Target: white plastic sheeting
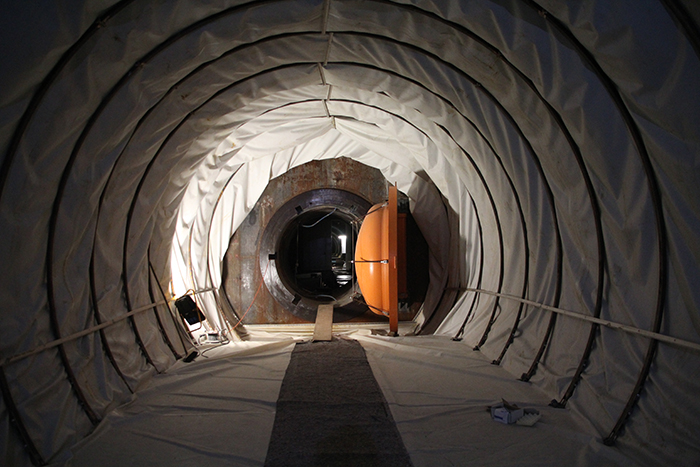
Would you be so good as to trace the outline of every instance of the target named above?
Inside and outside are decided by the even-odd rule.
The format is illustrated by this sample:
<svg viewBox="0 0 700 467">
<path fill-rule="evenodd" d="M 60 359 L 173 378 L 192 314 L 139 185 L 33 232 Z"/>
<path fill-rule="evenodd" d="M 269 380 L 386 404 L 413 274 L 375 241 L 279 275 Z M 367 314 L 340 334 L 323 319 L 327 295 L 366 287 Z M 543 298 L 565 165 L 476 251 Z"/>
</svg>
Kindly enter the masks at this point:
<svg viewBox="0 0 700 467">
<path fill-rule="evenodd" d="M 492 466 L 513 465 L 628 466 L 641 462 L 604 446 L 599 438 L 592 436 L 586 421 L 576 411 L 551 408 L 546 394 L 535 387 L 514 380 L 512 375 L 490 363 L 482 354 L 471 351 L 467 346 L 444 337 L 427 336 L 387 339 L 356 332 L 353 337 L 359 340 L 365 350 L 374 374 L 387 399 L 394 419 L 415 467 L 446 465 Z M 486 408 L 503 400 L 518 406 L 539 411 L 542 418 L 532 427 L 506 425 L 493 421 Z"/>
<path fill-rule="evenodd" d="M 0 297 L 5 318 L 0 341 L 0 359 L 8 358 L 158 300 L 173 276 L 177 290 L 218 284 L 219 264 L 229 237 L 270 178 L 309 159 L 346 156 L 377 166 L 413 198 L 412 208 L 432 246 L 431 299 L 418 319 L 424 332 L 460 337 L 514 374 L 524 373 L 551 398 L 563 398 L 579 365 L 585 370 L 568 402 L 587 422 L 591 435 L 619 437 L 616 448 L 682 464 L 698 464 L 699 405 L 687 396 L 697 393 L 700 362 L 696 351 L 601 327 L 594 333 L 590 355 L 585 352 L 591 325 L 564 316 L 551 323 L 550 314 L 512 300 L 466 291 L 477 288 L 508 294 L 700 343 L 699 153 L 700 71 L 697 6 L 685 0 L 546 1 L 542 0 L 382 1 L 323 0 L 237 1 L 211 0 L 105 1 L 78 0 L 52 5 L 14 2 L 0 14 L 0 46 L 4 60 L 0 78 L 0 253 L 3 263 Z M 160 307 L 1 368 L 0 459 L 8 465 L 62 461 L 70 446 L 89 434 L 104 416 L 186 353 L 168 309 Z M 215 300 L 204 296 L 207 313 L 216 325 Z"/>
<path fill-rule="evenodd" d="M 72 449 L 72 456 L 66 464 L 73 466 L 112 466 L 135 465 L 164 466 L 174 465 L 193 466 L 208 462 L 248 466 L 263 465 L 275 417 L 275 407 L 281 384 L 295 343 L 294 339 L 278 339 L 274 342 L 238 343 L 222 348 L 211 348 L 194 363 L 179 362 L 127 404 L 113 411 L 90 437 Z"/>
<path fill-rule="evenodd" d="M 344 338 L 355 338 L 362 344 L 373 372 L 383 392 L 414 467 L 446 465 L 494 466 L 511 465 L 627 466 L 637 464 L 634 458 L 608 448 L 591 432 L 585 419 L 576 411 L 550 408 L 546 394 L 537 388 L 517 381 L 502 368 L 491 365 L 483 355 L 472 351 L 468 346 L 445 337 L 423 336 L 390 339 L 374 336 L 365 330 L 346 332 Z M 66 466 L 118 466 L 131 464 L 155 466 L 181 465 L 190 466 L 223 462 L 244 466 L 264 464 L 275 415 L 275 405 L 294 344 L 290 337 L 278 336 L 276 342 L 236 342 L 220 348 L 210 349 L 193 363 L 180 362 L 154 380 L 154 384 L 127 404 L 114 410 L 93 434 L 72 449 L 72 455 Z M 493 422 L 486 408 L 502 399 L 521 407 L 538 410 L 542 417 L 533 428 Z"/>
</svg>

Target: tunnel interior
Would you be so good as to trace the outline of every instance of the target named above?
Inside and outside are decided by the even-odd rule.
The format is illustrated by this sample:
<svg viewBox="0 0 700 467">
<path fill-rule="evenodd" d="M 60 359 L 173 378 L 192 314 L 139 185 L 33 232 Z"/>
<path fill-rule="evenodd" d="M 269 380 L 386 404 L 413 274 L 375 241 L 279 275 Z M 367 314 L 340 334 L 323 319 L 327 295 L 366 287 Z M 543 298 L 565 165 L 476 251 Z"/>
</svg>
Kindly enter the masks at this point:
<svg viewBox="0 0 700 467">
<path fill-rule="evenodd" d="M 299 323 L 313 320 L 319 297 L 353 306 L 346 262 L 361 204 L 334 199 L 331 192 L 291 204 L 274 232 L 282 232 L 283 248 L 263 228 L 290 198 L 312 190 L 348 190 L 371 207 L 388 180 L 407 196 L 408 209 L 427 245 L 427 290 L 409 325 L 416 346 L 368 343 L 380 355 L 394 347 L 440 368 L 440 361 L 417 343 L 440 339 L 481 356 L 578 418 L 596 453 L 615 452 L 643 465 L 699 464 L 700 405 L 688 396 L 699 392 L 700 346 L 700 197 L 696 196 L 700 180 L 700 92 L 700 8 L 691 0 L 598 1 L 490 0 L 299 0 L 205 1 L 76 0 L 49 5 L 14 1 L 0 17 L 0 148 L 0 257 L 4 259 L 0 292 L 7 322 L 0 332 L 0 464 L 39 465 L 70 460 L 71 448 L 99 429 L 103 420 L 182 362 L 195 346 L 172 306 L 175 298 L 192 293 L 212 332 L 227 332 L 241 347 L 233 328 L 277 323 L 275 302 L 291 308 Z M 266 189 L 284 174 L 311 168 L 326 172 L 299 185 L 299 192 Z M 397 366 L 429 373 L 398 358 Z M 238 233 L 239 250 L 229 248 Z M 444 363 L 455 379 L 462 374 Z M 302 249 L 291 247 L 300 234 Z"/>
</svg>

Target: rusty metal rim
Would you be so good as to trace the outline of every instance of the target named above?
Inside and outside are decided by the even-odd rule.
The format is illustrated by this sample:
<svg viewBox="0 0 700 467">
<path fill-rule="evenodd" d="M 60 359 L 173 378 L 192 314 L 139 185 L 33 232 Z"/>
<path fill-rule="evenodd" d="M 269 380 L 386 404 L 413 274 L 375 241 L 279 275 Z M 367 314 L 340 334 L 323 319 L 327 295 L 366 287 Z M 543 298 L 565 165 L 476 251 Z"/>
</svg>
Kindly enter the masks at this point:
<svg viewBox="0 0 700 467">
<path fill-rule="evenodd" d="M 318 305 L 326 302 L 302 296 L 286 278 L 284 273 L 280 274 L 277 255 L 280 245 L 282 235 L 298 216 L 311 211 L 326 210 L 336 208 L 338 215 L 350 223 L 360 220 L 370 207 L 370 203 L 360 196 L 345 190 L 334 188 L 322 188 L 305 192 L 294 197 L 282 205 L 272 216 L 264 229 L 260 243 L 258 257 L 258 263 L 261 275 L 269 266 L 268 273 L 264 275 L 264 280 L 269 292 L 278 303 L 293 314 L 309 321 L 314 321 Z M 343 307 L 352 302 L 352 288 L 341 296 L 336 298 L 337 314 L 342 317 Z"/>
</svg>

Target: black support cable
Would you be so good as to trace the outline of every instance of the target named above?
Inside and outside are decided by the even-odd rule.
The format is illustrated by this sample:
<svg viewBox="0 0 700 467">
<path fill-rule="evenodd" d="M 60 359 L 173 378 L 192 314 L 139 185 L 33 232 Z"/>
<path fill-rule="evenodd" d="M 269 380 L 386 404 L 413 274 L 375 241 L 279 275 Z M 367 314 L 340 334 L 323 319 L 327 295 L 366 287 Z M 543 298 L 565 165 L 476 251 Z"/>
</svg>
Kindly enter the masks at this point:
<svg viewBox="0 0 700 467">
<path fill-rule="evenodd" d="M 550 338 L 553 332 L 557 317 L 557 313 L 551 313 L 547 328 L 545 334 L 538 350 L 535 357 L 532 362 L 530 367 L 527 372 L 523 373 L 519 379 L 524 382 L 528 382 L 534 374 L 541 359 L 547 347 Z"/>
<path fill-rule="evenodd" d="M 203 19 L 198 23 L 194 24 L 180 32 L 183 34 L 183 35 L 192 30 L 195 25 L 204 22 L 213 21 L 213 18 L 229 13 L 229 10 L 226 10 L 215 15 L 211 17 Z M 172 36 L 149 54 L 151 56 L 158 50 L 163 48 L 170 42 L 177 39 L 177 37 L 180 33 L 178 35 Z M 143 60 L 137 62 L 137 65 L 141 65 L 146 62 Z M 473 33 L 470 37 L 477 37 Z M 481 43 L 485 43 L 482 40 Z M 126 283 L 128 284 L 128 280 Z"/>
<path fill-rule="evenodd" d="M 23 135 L 47 92 L 58 76 L 83 45 L 98 31 L 106 25 L 109 20 L 136 0 L 121 0 L 99 16 L 81 36 L 59 59 L 35 91 L 16 128 L 13 133 L 11 141 L 0 169 L 0 199 L 3 196 L 8 174 Z"/>
<path fill-rule="evenodd" d="M 17 126 L 14 131 L 0 170 L 0 198 L 2 198 L 11 166 L 20 143 L 34 115 L 46 94 L 59 75 L 84 44 L 89 40 L 114 16 L 135 1 L 133 0 L 122 0 L 111 7 L 96 19 L 92 24 L 81 36 L 59 59 L 34 93 Z M 59 346 L 59 354 L 64 365 L 72 388 L 81 406 L 94 426 L 100 420 L 87 402 L 81 388 L 78 385 L 72 370 L 68 365 L 64 346 Z M 47 291 L 51 317 L 51 325 L 56 338 L 61 338 L 55 314 L 55 302 L 51 293 Z M 104 350 L 113 366 L 123 380 L 123 376 L 117 365 L 101 330 L 100 336 Z M 39 464 L 35 461 L 35 456 L 30 453 L 34 465 L 44 465 L 44 460 Z M 47 278 L 52 276 L 48 267 Z M 52 279 L 50 279 L 51 286 L 46 287 L 52 287 Z M 130 390 L 128 383 L 124 380 Z M 26 448 L 31 451 L 30 447 Z"/>
<path fill-rule="evenodd" d="M 172 36 L 150 52 L 143 59 L 138 61 L 105 96 L 84 127 L 78 140 L 64 169 L 57 196 L 55 200 L 49 232 L 49 244 L 47 250 L 47 275 L 49 294 L 48 300 L 51 316 L 52 328 L 56 337 L 60 339 L 60 332 L 55 314 L 56 310 L 51 278 L 53 239 L 55 232 L 55 224 L 65 185 L 78 152 L 88 133 L 103 110 L 124 81 L 128 79 L 134 71 L 155 55 L 176 41 L 202 26 L 240 10 L 264 3 L 275 3 L 276 0 L 258 0 L 226 9 L 192 24 Z M 99 17 L 85 33 L 62 56 L 34 94 L 15 131 L 0 169 L 0 198 L 2 197 L 8 174 L 18 147 L 27 128 L 41 102 L 55 80 L 82 46 L 113 17 L 134 1 L 132 0 L 123 0 L 112 7 Z M 71 368 L 67 366 L 66 370 L 70 382 L 81 405 L 94 425 L 99 420 L 90 407 L 75 379 Z M 141 339 L 134 318 L 129 318 L 138 343 L 147 361 L 155 367 Z M 69 364 L 62 345 L 58 349 L 65 367 Z"/>
<path fill-rule="evenodd" d="M 55 339 L 61 339 L 61 335 L 60 326 L 58 322 L 54 291 L 52 261 L 55 230 L 50 228 L 49 235 L 48 246 L 46 256 L 47 265 L 46 270 L 46 280 L 47 294 L 51 328 Z M 99 423 L 101 419 L 94 411 L 86 398 L 71 366 L 64 345 L 60 344 L 57 348 L 61 361 L 74 394 L 77 399 L 79 404 L 94 427 Z M 55 224 L 57 212 L 57 204 L 55 203 L 51 218 L 51 227 Z"/>
<path fill-rule="evenodd" d="M 147 349 L 139 331 L 138 327 L 133 315 L 129 316 L 128 320 L 132 329 L 133 330 L 136 342 L 142 354 L 148 363 L 150 365 L 160 374 L 161 372 L 156 365 Z M 131 309 L 133 308 L 130 300 L 128 296 L 125 297 L 126 303 L 126 308 Z M 127 277 L 124 275 L 122 275 L 122 280 L 126 282 Z"/>
<path fill-rule="evenodd" d="M 660 326 L 661 320 L 661 313 L 665 299 L 665 283 L 662 291 L 660 289 L 657 302 L 657 313 L 654 322 L 654 327 Z M 0 171 L 0 194 L 2 193 L 1 189 L 4 189 L 6 179 L 12 157 L 6 157 L 1 170 Z M 662 261 L 659 261 L 664 264 L 660 266 L 660 269 L 663 268 L 660 272 L 664 272 L 662 280 L 666 280 L 665 277 L 666 258 L 665 239 L 662 243 L 660 239 L 660 244 L 663 243 L 664 249 L 659 252 Z M 655 349 L 656 341 L 652 341 L 647 356 L 648 366 L 645 362 L 645 367 L 650 366 L 653 355 Z M 21 136 L 20 137 L 15 144 L 11 143 L 11 149 L 13 146 L 13 144 L 15 149 L 8 151 L 8 154 L 12 154 L 14 157 L 14 152 L 21 139 Z M 657 192 L 659 196 L 658 203 L 655 202 L 655 209 L 659 210 L 661 209 L 660 198 L 660 194 Z M 23 119 L 20 124 L 20 128 L 24 123 L 25 129 L 30 119 L 25 120 L 23 115 Z M 34 112 L 28 107 L 27 112 L 26 110 L 25 115 L 30 115 Z M 657 229 L 659 222 L 663 223 L 663 217 L 661 217 L 661 221 L 657 217 Z M 41 100 L 41 97 L 36 101 L 35 108 L 36 108 Z M 650 165 L 650 162 L 647 158 L 647 163 L 652 171 L 653 176 L 653 169 Z M 125 5 L 131 2 L 122 2 L 117 5 Z M 642 380 L 641 385 L 646 378 L 646 373 L 644 377 L 645 378 L 641 378 L 642 374 L 639 375 Z M 653 185 L 657 182 L 651 180 L 649 184 Z M 20 135 L 23 133 L 24 129 L 18 132 Z M 641 387 L 638 380 L 638 384 L 634 387 L 640 386 Z M 31 102 L 35 102 L 34 97 Z M 655 348 L 652 351 L 652 345 Z M 663 215 L 662 211 L 658 211 Z M 38 94 L 35 94 L 35 99 Z M 16 140 L 13 137 L 13 142 Z M 643 143 L 640 138 L 640 141 L 637 141 Z M 659 306 L 658 302 L 662 303 Z M 60 66 L 59 70 L 63 68 Z M 32 105 L 30 102 L 30 108 Z M 652 193 L 652 199 L 654 196 Z M 18 134 L 17 132 L 14 134 Z M 658 191 L 658 185 L 657 188 Z"/>
<path fill-rule="evenodd" d="M 2 395 L 4 404 L 7 410 L 10 423 L 21 440 L 26 453 L 29 457 L 33 465 L 38 466 L 42 466 L 47 465 L 37 448 L 28 432 L 21 416 L 12 396 L 6 377 L 4 367 L 0 366 L 0 391 Z"/>
<path fill-rule="evenodd" d="M 553 223 L 555 231 L 557 255 L 556 266 L 556 273 L 557 283 L 555 287 L 554 307 L 558 306 L 560 301 L 562 288 L 563 250 L 558 216 L 556 212 L 556 204 L 553 193 L 549 184 L 540 160 L 531 144 L 514 118 L 496 98 L 492 93 L 484 88 L 481 83 L 476 80 L 455 65 L 444 60 L 440 57 L 429 51 L 422 49 L 417 46 L 400 42 L 392 38 L 366 33 L 357 33 L 353 31 L 334 31 L 335 35 L 344 34 L 370 37 L 397 44 L 406 48 L 415 50 L 422 54 L 431 58 L 454 71 L 478 88 L 502 113 L 513 126 L 525 144 L 538 172 L 544 183 L 548 200 L 552 210 Z M 535 87 L 522 73 L 503 57 L 499 50 L 489 46 L 492 50 L 496 54 L 516 72 L 531 87 Z M 499 297 L 496 297 L 496 304 L 489 323 L 482 339 L 475 349 L 476 350 L 484 344 L 494 320 Z M 554 324 L 550 322 L 549 331 L 545 336 L 541 348 L 545 347 Z M 537 362 L 533 362 L 530 370 L 534 372 Z M 547 105 L 542 96 L 536 92 L 537 97 Z M 459 29 L 463 31 L 463 27 L 457 25 Z M 451 102 L 450 106 L 455 107 Z"/>
<path fill-rule="evenodd" d="M 98 324 L 101 323 L 101 314 L 99 308 L 99 300 L 96 283 L 95 264 L 95 259 L 97 244 L 97 235 L 98 233 L 101 209 L 103 205 L 107 187 L 114 173 L 112 169 L 101 194 L 96 215 L 97 219 L 95 225 L 95 229 L 93 233 L 93 239 L 90 259 L 89 276 L 91 299 L 93 309 L 93 313 Z M 148 363 L 152 363 L 145 357 L 146 352 L 140 339 L 133 316 L 128 319 L 129 327 L 134 334 L 134 338 L 142 354 Z M 126 379 L 124 374 L 119 368 L 113 357 L 110 360 L 121 378 L 133 394 L 133 389 Z M 104 330 L 100 330 L 101 334 L 105 335 Z M 106 336 L 103 338 L 106 343 Z"/>
<path fill-rule="evenodd" d="M 577 51 L 599 78 L 618 108 L 635 144 L 643 166 L 653 207 L 656 222 L 657 246 L 659 257 L 658 287 L 656 304 L 652 327 L 652 332 L 659 332 L 661 325 L 666 298 L 668 283 L 668 260 L 667 237 L 661 194 L 654 169 L 640 130 L 615 83 L 604 71 L 591 52 L 581 43 L 567 26 L 540 6 L 533 0 L 522 0 L 542 16 L 563 35 L 568 38 Z M 625 423 L 639 399 L 650 370 L 656 351 L 658 340 L 652 339 L 649 344 L 642 367 L 630 396 L 615 425 L 603 442 L 607 445 L 613 445 Z"/>
<path fill-rule="evenodd" d="M 460 144 L 456 142 L 449 130 L 442 125 L 436 124 L 460 149 L 465 157 L 469 160 L 482 184 L 489 200 L 495 219 L 497 228 L 500 252 L 499 259 L 499 274 L 497 290 L 501 293 L 504 277 L 504 246 L 502 228 L 497 206 L 490 189 L 481 170 L 472 157 Z M 490 316 L 482 336 L 478 343 L 473 350 L 478 350 L 485 343 L 491 328 L 495 320 L 496 313 L 499 305 L 499 297 L 496 297 Z"/>
<path fill-rule="evenodd" d="M 683 3 L 677 0 L 659 0 L 663 5 L 676 24 L 685 34 L 694 49 L 695 53 L 700 59 L 700 29 Z"/>
<path fill-rule="evenodd" d="M 162 299 L 167 303 L 171 302 L 166 295 L 154 268 L 149 257 L 149 268 L 155 280 L 157 286 L 160 292 Z M 169 314 L 172 320 L 176 330 L 178 336 L 181 342 L 184 352 L 187 353 L 188 349 L 183 339 L 182 334 L 179 330 L 178 324 L 172 311 L 170 311 Z M 150 244 L 149 246 L 149 253 L 150 251 Z"/>
<path fill-rule="evenodd" d="M 92 308 L 95 321 L 99 324 L 103 323 L 100 310 L 96 281 L 95 266 L 95 260 L 97 240 L 97 235 L 100 217 L 100 212 L 103 205 L 105 195 L 105 191 L 103 188 L 99 201 L 96 216 L 95 228 L 93 234 L 92 245 L 90 257 L 89 272 L 89 282 Z M 100 333 L 109 360 L 119 376 L 127 387 L 132 394 L 134 391 L 124 375 L 112 353 L 107 340 L 105 330 L 101 328 Z M 108 182 L 112 174 L 111 173 Z"/>
<path fill-rule="evenodd" d="M 178 353 L 174 347 L 172 342 L 165 328 L 158 312 L 157 306 L 154 306 L 153 309 L 162 337 L 176 360 L 180 360 L 183 356 Z M 147 260 L 148 264 L 146 268 L 150 271 L 147 273 L 148 279 L 148 290 L 151 303 L 156 303 L 157 300 L 153 292 L 152 276 L 150 273 L 151 269 L 150 252 L 150 244 L 147 253 Z M 169 308 L 169 301 L 165 299 L 166 304 L 165 306 Z M 160 288 L 160 283 L 157 284 Z"/>
<path fill-rule="evenodd" d="M 415 6 L 399 5 L 406 10 L 415 12 L 447 25 L 472 39 L 492 52 L 497 56 L 527 84 L 545 106 L 559 126 L 573 152 L 585 182 L 594 216 L 598 246 L 598 275 L 596 304 L 594 308 L 594 316 L 599 317 L 602 304 L 602 297 L 604 281 L 604 269 L 605 254 L 599 208 L 591 181 L 578 146 L 565 125 L 561 116 L 542 95 L 530 79 L 502 54 L 500 50 L 476 34 L 461 25 Z M 532 376 L 546 347 L 554 327 L 556 317 L 552 315 L 539 350 L 528 372 L 523 374 L 527 380 Z M 391 0 L 372 0 L 377 2 L 394 6 L 399 6 Z M 584 352 L 584 356 L 581 360 L 582 363 L 587 360 L 592 344 Z M 556 307 L 560 299 L 561 289 L 555 293 Z M 559 274 L 559 279 L 561 282 L 561 257 L 557 267 Z M 591 331 L 591 340 L 595 335 L 595 324 Z M 513 327 L 515 331 L 519 317 Z M 557 238 L 561 240 L 558 232 Z"/>
<path fill-rule="evenodd" d="M 525 299 L 527 293 L 529 277 L 529 270 L 530 252 L 527 226 L 522 208 L 521 200 L 515 187 L 511 177 L 505 169 L 500 157 L 494 152 L 507 178 L 516 201 L 522 229 L 523 235 L 524 257 L 525 261 L 524 265 L 525 269 L 523 276 L 523 284 L 521 294 L 521 298 Z M 499 356 L 491 362 L 495 365 L 500 365 L 507 351 L 515 338 L 524 307 L 524 302 L 519 304 L 515 320 L 510 333 Z"/>
<path fill-rule="evenodd" d="M 228 186 L 240 169 L 238 167 L 228 178 L 222 188 L 212 209 L 212 212 L 209 221 L 207 236 L 207 274 L 210 284 L 214 283 L 213 278 L 211 274 L 210 263 L 209 246 L 214 216 L 218 208 L 220 200 Z M 240 321 L 240 319 L 237 315 L 235 309 L 231 303 L 222 283 L 219 288 L 224 288 L 224 294 L 228 305 L 230 306 L 231 312 L 236 319 Z M 220 296 L 214 291 L 215 297 L 218 306 L 222 309 Z M 241 322 L 240 326 L 243 326 L 242 332 L 245 333 L 245 328 Z"/>
<path fill-rule="evenodd" d="M 128 282 L 127 281 L 127 283 L 128 283 Z"/>
<path fill-rule="evenodd" d="M 516 71 L 543 103 L 551 116 L 557 124 L 565 137 L 573 153 L 585 184 L 592 212 L 596 234 L 598 264 L 597 265 L 597 274 L 596 297 L 593 314 L 595 318 L 599 317 L 602 309 L 605 274 L 605 260 L 606 256 L 600 209 L 597 197 L 580 149 L 567 127 L 560 113 L 544 98 L 531 80 L 516 68 Z M 552 314 L 540 348 L 529 370 L 521 376 L 522 380 L 527 381 L 531 378 L 545 350 L 553 331 L 556 320 L 556 315 Z M 595 323 L 591 328 L 587 344 L 571 383 L 572 394 L 586 365 L 591 352 L 597 329 Z"/>
<path fill-rule="evenodd" d="M 470 195 L 470 200 L 475 214 L 481 251 L 480 252 L 478 277 L 476 287 L 477 289 L 481 289 L 481 286 L 483 274 L 484 261 L 483 234 L 481 222 L 476 204 Z M 461 341 L 467 324 L 477 304 L 481 295 L 478 293 L 474 293 L 474 298 L 462 324 L 455 335 L 451 340 Z"/>
<path fill-rule="evenodd" d="M 122 76 L 119 80 L 105 96 L 84 127 L 79 139 L 76 143 L 64 173 L 69 172 L 80 148 L 92 127 L 117 92 L 125 86 L 136 70 L 143 66 L 173 43 L 202 26 L 222 17 L 232 14 L 241 9 L 252 4 L 274 3 L 274 0 L 261 0 L 233 7 L 201 20 L 187 27 L 170 37 L 150 51 L 134 64 L 130 70 Z M 160 373 L 149 353 L 140 334 L 135 320 L 132 315 L 129 319 L 137 343 L 147 361 L 151 365 Z M 127 257 L 122 256 L 122 274 L 126 307 L 131 310 L 132 305 L 128 288 Z M 137 188 L 137 192 L 132 201 L 127 218 L 127 224 L 124 245 L 124 256 L 128 245 L 128 233 L 135 202 L 144 180 L 142 177 Z M 169 94 L 175 86 L 173 86 L 165 95 Z M 194 70 L 199 71 L 204 65 Z M 112 169 L 109 180 L 114 173 Z M 123 149 L 118 158 L 124 153 Z M 140 119 L 139 124 L 144 120 Z"/>
<path fill-rule="evenodd" d="M 517 205 L 523 235 L 524 257 L 525 259 L 522 291 L 521 298 L 525 299 L 528 287 L 529 273 L 529 247 L 528 232 L 521 201 L 517 190 L 509 173 L 506 169 L 501 157 L 492 144 L 479 128 L 470 119 L 463 117 L 477 133 L 494 155 L 507 179 Z M 515 321 L 510 334 L 499 357 L 491 363 L 499 365 L 513 340 L 518 327 L 524 304 L 521 302 L 518 308 Z M 466 324 L 474 308 L 478 294 L 475 294 L 475 300 L 470 308 L 462 325 L 452 340 L 461 340 Z M 479 219 L 479 231 L 480 239 L 483 239 L 481 229 L 481 224 Z M 477 288 L 481 288 L 481 274 L 478 281 Z M 476 211 L 476 207 L 472 198 L 472 204 Z M 482 261 L 481 267 L 483 268 L 483 253 L 481 257 Z"/>
<path fill-rule="evenodd" d="M 99 309 L 96 287 L 94 269 L 94 255 L 91 255 L 90 263 L 89 266 L 90 300 L 92 307 L 94 319 L 98 325 L 103 323 Z M 112 352 L 104 329 L 100 329 L 99 332 L 104 351 L 109 361 L 114 369 L 129 391 L 132 395 L 134 391 L 119 366 Z"/>
</svg>

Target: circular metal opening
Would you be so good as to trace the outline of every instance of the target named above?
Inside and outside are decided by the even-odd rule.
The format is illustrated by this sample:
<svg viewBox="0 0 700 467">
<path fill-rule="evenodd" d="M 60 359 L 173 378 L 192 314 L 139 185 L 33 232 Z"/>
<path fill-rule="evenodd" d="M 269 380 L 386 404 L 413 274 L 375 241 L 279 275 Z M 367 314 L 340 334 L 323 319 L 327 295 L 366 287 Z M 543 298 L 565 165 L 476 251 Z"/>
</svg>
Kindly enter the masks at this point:
<svg viewBox="0 0 700 467">
<path fill-rule="evenodd" d="M 343 190 L 327 188 L 308 191 L 295 197 L 283 205 L 272 217 L 264 230 L 260 246 L 259 265 L 270 294 L 283 306 L 295 315 L 309 321 L 314 321 L 318 304 L 331 303 L 335 304 L 334 321 L 343 321 L 359 316 L 366 312 L 366 306 L 352 300 L 354 279 L 351 260 L 354 254 L 354 243 L 358 229 L 358 222 L 370 207 L 370 203 L 357 195 Z"/>
<path fill-rule="evenodd" d="M 331 209 L 324 207 L 303 212 L 290 221 L 281 234 L 276 256 L 278 272 L 283 283 L 301 296 L 323 302 L 340 300 L 352 289 L 354 278 L 352 263 L 356 233 L 353 223 L 355 219 L 335 207 Z"/>
</svg>

